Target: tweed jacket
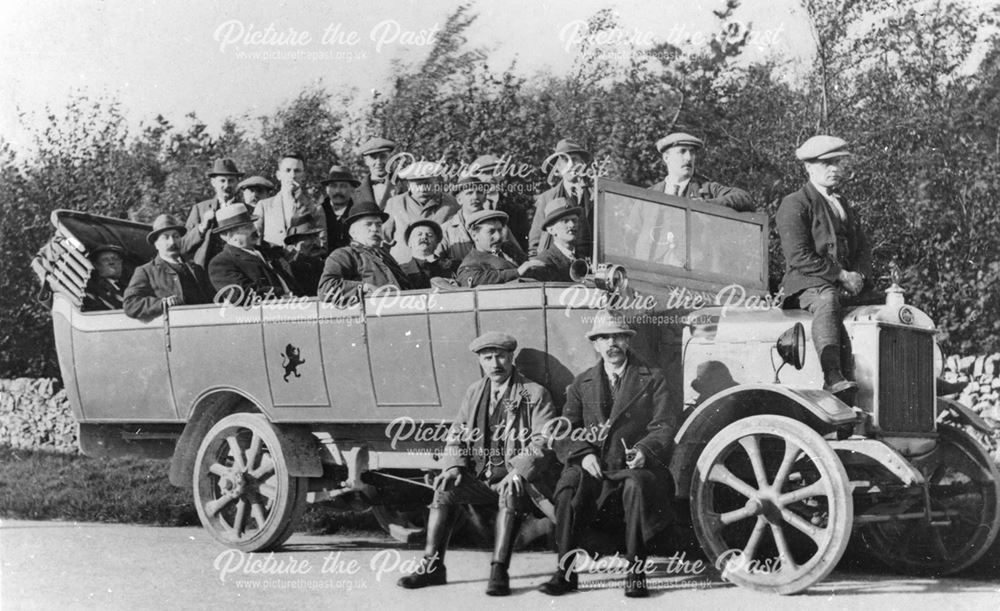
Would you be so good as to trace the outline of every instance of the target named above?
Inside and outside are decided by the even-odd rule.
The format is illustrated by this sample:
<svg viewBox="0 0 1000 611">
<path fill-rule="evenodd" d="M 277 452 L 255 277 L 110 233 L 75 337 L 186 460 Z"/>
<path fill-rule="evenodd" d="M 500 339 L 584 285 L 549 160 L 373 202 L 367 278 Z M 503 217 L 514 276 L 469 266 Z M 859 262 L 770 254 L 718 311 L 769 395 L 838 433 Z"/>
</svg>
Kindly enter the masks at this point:
<svg viewBox="0 0 1000 611">
<path fill-rule="evenodd" d="M 177 295 L 177 305 L 212 303 L 214 291 L 204 268 L 195 263 L 185 261 L 184 263 L 192 273 L 198 291 L 194 294 L 184 294 L 178 273 L 165 261 L 157 255 L 149 262 L 137 268 L 133 274 L 124 294 L 123 306 L 126 316 L 143 320 L 149 320 L 163 314 L 162 299 Z"/>
<path fill-rule="evenodd" d="M 463 287 L 473 287 L 490 284 L 500 284 L 516 280 L 520 277 L 517 270 L 519 265 L 525 261 L 524 257 L 518 258 L 514 253 L 509 251 L 507 244 L 501 243 L 500 249 L 513 259 L 514 263 L 494 254 L 474 249 L 462 260 L 457 272 L 457 280 L 459 285 Z"/>
<path fill-rule="evenodd" d="M 375 253 L 372 249 L 353 241 L 350 245 L 336 249 L 327 257 L 319 283 L 318 293 L 320 297 L 329 301 L 348 295 L 365 283 L 378 287 L 392 285 L 404 290 L 411 288 L 406 276 L 395 261 L 382 249 L 382 257 Z"/>
<path fill-rule="evenodd" d="M 278 247 L 284 248 L 284 240 L 294 216 L 312 215 L 314 226 L 320 230 L 319 238 L 320 246 L 325 248 L 328 242 L 326 217 L 324 209 L 320 206 L 314 203 L 303 193 L 298 202 L 286 202 L 284 194 L 280 191 L 276 196 L 259 201 L 253 213 L 254 223 L 261 236 L 262 242 Z"/>
<path fill-rule="evenodd" d="M 187 230 L 181 241 L 181 252 L 184 257 L 205 268 L 214 256 L 221 252 L 225 244 L 220 235 L 211 231 L 218 225 L 215 219 L 210 221 L 204 234 L 200 233 L 198 228 L 208 211 L 217 212 L 221 205 L 215 197 L 195 204 L 192 208 L 185 225 Z"/>
<path fill-rule="evenodd" d="M 249 304 L 254 297 L 263 297 L 268 295 L 276 297 L 284 296 L 286 291 L 278 272 L 264 259 L 242 249 L 226 244 L 222 252 L 210 261 L 208 272 L 212 283 L 218 292 L 230 287 L 224 295 L 226 301 L 239 304 Z"/>
<path fill-rule="evenodd" d="M 422 219 L 430 219 L 442 226 L 453 216 L 458 212 L 460 208 L 455 199 L 449 194 L 442 194 L 439 202 L 432 202 L 425 206 L 421 206 L 408 192 L 390 198 L 386 204 L 385 211 L 390 217 L 383 225 L 383 235 L 387 243 L 391 245 L 390 253 L 398 263 L 404 263 L 412 257 L 404 237 L 406 228 L 412 223 Z"/>
<path fill-rule="evenodd" d="M 792 296 L 808 288 L 835 285 L 840 271 L 844 269 L 861 273 L 866 279 L 865 284 L 870 286 L 872 274 L 872 258 L 870 246 L 856 213 L 843 196 L 838 198 L 846 214 L 843 229 L 846 235 L 847 252 L 839 252 L 836 228 L 841 222 L 839 218 L 835 218 L 828 202 L 811 183 L 807 183 L 803 188 L 785 197 L 777 210 L 776 223 L 786 264 L 782 287 L 786 295 Z"/>
<path fill-rule="evenodd" d="M 528 481 L 535 481 L 555 459 L 551 451 L 547 449 L 546 426 L 557 414 L 549 393 L 545 388 L 524 376 L 515 369 L 509 382 L 507 390 L 496 409 L 507 409 L 506 424 L 491 433 L 492 439 L 502 435 L 504 451 L 504 462 L 508 471 L 513 471 Z M 492 381 L 486 376 L 469 386 L 464 396 L 457 415 L 452 425 L 442 461 L 442 469 L 458 466 L 474 469 L 481 468 L 484 455 L 475 456 L 474 446 L 485 415 L 480 413 L 479 406 L 489 402 L 484 400 L 484 394 L 490 392 Z"/>
<path fill-rule="evenodd" d="M 590 248 L 594 205 L 592 197 L 592 188 L 588 187 L 584 192 L 582 201 L 579 201 L 568 192 L 562 180 L 555 186 L 537 196 L 534 205 L 535 210 L 529 235 L 529 241 L 528 255 L 533 256 L 545 250 L 551 244 L 551 236 L 543 230 L 542 225 L 544 221 L 546 207 L 552 200 L 560 197 L 565 198 L 570 206 L 582 207 L 584 212 L 580 219 L 580 229 L 578 237 L 580 248 L 586 251 Z"/>
<path fill-rule="evenodd" d="M 726 206 L 736 211 L 743 212 L 755 210 L 755 205 L 750 195 L 744 190 L 734 187 L 728 187 L 716 182 L 710 181 L 696 173 L 689 181 L 683 193 L 678 196 L 693 199 L 699 199 Z M 648 188 L 650 190 L 664 194 L 665 180 L 661 180 Z"/>
</svg>

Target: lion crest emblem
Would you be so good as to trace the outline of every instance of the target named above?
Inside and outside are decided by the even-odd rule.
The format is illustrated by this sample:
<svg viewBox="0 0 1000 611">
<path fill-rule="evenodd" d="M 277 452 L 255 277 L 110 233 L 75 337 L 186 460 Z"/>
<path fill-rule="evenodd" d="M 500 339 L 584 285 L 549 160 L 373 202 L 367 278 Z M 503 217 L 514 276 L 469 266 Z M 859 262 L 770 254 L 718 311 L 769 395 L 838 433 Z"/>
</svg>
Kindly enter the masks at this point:
<svg viewBox="0 0 1000 611">
<path fill-rule="evenodd" d="M 298 367 L 306 362 L 305 360 L 300 358 L 300 350 L 289 343 L 288 343 L 282 356 L 282 363 L 284 370 L 283 380 L 287 383 L 290 375 L 297 377 L 302 377 L 298 371 Z"/>
</svg>

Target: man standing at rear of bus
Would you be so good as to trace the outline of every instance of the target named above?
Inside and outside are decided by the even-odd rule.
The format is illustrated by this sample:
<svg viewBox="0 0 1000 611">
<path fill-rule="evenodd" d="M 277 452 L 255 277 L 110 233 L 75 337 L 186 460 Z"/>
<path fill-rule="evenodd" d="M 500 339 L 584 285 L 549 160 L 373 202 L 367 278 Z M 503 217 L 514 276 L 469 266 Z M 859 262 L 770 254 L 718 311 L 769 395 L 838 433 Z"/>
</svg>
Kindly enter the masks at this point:
<svg viewBox="0 0 1000 611">
<path fill-rule="evenodd" d="M 831 136 L 821 135 L 810 138 L 796 150 L 796 156 L 804 165 L 809 180 L 803 188 L 785 197 L 777 212 L 776 223 L 786 264 L 782 287 L 790 299 L 785 304 L 798 304 L 813 314 L 812 339 L 819 358 L 824 377 L 824 389 L 849 402 L 853 402 L 858 385 L 848 378 L 853 368 L 850 340 L 843 325 L 843 307 L 846 300 L 858 295 L 871 281 L 872 272 L 870 247 L 857 215 L 839 190 L 844 176 L 844 160 L 850 153 L 844 140 Z"/>
<path fill-rule="evenodd" d="M 656 147 L 668 172 L 663 180 L 651 186 L 649 190 L 691 199 L 697 199 L 726 206 L 734 210 L 743 212 L 753 211 L 755 207 L 751 197 L 747 192 L 739 188 L 726 186 L 708 179 L 696 173 L 697 160 L 704 145 L 702 140 L 689 134 L 677 132 L 668 135 L 657 141 Z"/>
<path fill-rule="evenodd" d="M 504 333 L 488 332 L 473 340 L 468 348 L 477 355 L 485 376 L 468 388 L 451 430 L 442 460 L 444 469 L 434 480 L 435 494 L 429 509 L 425 555 L 418 569 L 399 580 L 398 585 L 409 589 L 446 584 L 447 578 L 444 557 L 458 505 L 468 504 L 498 507 L 496 518 L 494 551 L 486 594 L 493 596 L 510 595 L 508 570 L 514 541 L 522 520 L 536 510 L 532 498 L 544 498 L 554 480 L 552 469 L 556 464 L 544 437 L 547 422 L 557 416 L 548 390 L 519 373 L 514 366 L 514 353 L 517 347 L 516 339 Z"/>
<path fill-rule="evenodd" d="M 211 303 L 214 292 L 205 270 L 198 264 L 185 260 L 181 253 L 183 236 L 188 229 L 172 216 L 164 214 L 155 219 L 152 230 L 147 236 L 147 241 L 157 249 L 157 257 L 136 269 L 124 294 L 123 307 L 126 316 L 143 320 L 150 320 L 162 314 L 166 306 Z"/>
<path fill-rule="evenodd" d="M 207 174 L 215 193 L 213 198 L 194 204 L 188 217 L 181 247 L 181 254 L 191 259 L 198 265 L 205 268 L 214 256 L 222 250 L 224 243 L 212 230 L 217 226 L 216 215 L 220 209 L 237 203 L 236 199 L 238 182 L 243 175 L 232 158 L 221 158 L 215 160 L 211 171 Z"/>
</svg>

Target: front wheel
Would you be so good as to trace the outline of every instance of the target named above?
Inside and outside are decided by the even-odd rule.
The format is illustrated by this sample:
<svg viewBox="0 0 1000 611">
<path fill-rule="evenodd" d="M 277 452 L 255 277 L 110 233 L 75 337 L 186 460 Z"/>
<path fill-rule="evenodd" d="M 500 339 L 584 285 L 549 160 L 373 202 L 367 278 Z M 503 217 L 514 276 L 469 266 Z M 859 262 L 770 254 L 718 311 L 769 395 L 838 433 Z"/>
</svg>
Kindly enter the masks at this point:
<svg viewBox="0 0 1000 611">
<path fill-rule="evenodd" d="M 284 449 L 277 431 L 262 414 L 236 413 L 224 418 L 211 428 L 201 443 L 196 459 L 193 477 L 194 500 L 201 523 L 217 540 L 230 547 L 248 552 L 264 551 L 278 547 L 292 534 L 295 523 L 305 508 L 308 479 L 290 476 Z"/>
</svg>

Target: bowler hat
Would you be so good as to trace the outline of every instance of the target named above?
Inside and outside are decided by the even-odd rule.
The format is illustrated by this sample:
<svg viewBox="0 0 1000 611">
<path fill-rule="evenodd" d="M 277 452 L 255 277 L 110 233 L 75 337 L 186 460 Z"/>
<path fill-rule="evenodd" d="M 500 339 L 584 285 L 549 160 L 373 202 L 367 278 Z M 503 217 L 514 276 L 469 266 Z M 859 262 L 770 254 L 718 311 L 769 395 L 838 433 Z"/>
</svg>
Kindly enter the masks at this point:
<svg viewBox="0 0 1000 611">
<path fill-rule="evenodd" d="M 509 217 L 506 213 L 498 210 L 483 209 L 468 215 L 465 218 L 466 227 L 470 229 L 483 222 L 489 220 L 499 220 L 506 226 Z"/>
<path fill-rule="evenodd" d="M 568 202 L 565 198 L 559 197 L 553 199 L 547 203 L 545 210 L 545 217 L 542 224 L 543 230 L 550 225 L 563 218 L 569 216 L 574 215 L 579 217 L 583 211 L 581 207 L 575 206 L 570 206 Z"/>
<path fill-rule="evenodd" d="M 488 348 L 504 350 L 510 352 L 516 351 L 517 345 L 517 340 L 512 336 L 505 333 L 494 331 L 483 333 L 469 344 L 470 351 L 477 353 Z"/>
<path fill-rule="evenodd" d="M 356 221 L 364 217 L 371 216 L 376 216 L 383 222 L 389 219 L 389 215 L 381 210 L 373 201 L 365 200 L 360 203 L 355 205 L 350 208 L 348 216 L 344 217 L 344 222 L 348 228 Z"/>
<path fill-rule="evenodd" d="M 307 236 L 318 235 L 321 231 L 315 224 L 314 218 L 310 213 L 305 215 L 293 217 L 290 222 L 290 226 L 284 239 L 284 244 L 289 245 L 299 241 Z"/>
<path fill-rule="evenodd" d="M 420 219 L 410 224 L 405 230 L 404 235 L 404 242 L 408 244 L 412 231 L 419 226 L 425 226 L 431 228 L 435 235 L 438 242 L 440 243 L 443 238 L 443 232 L 441 227 L 438 223 L 431 219 Z"/>
<path fill-rule="evenodd" d="M 329 184 L 335 182 L 347 182 L 356 187 L 360 186 L 360 181 L 356 179 L 348 167 L 335 164 L 329 170 L 325 178 L 320 181 L 323 185 Z"/>
<path fill-rule="evenodd" d="M 160 214 L 154 221 L 152 225 L 152 229 L 147 235 L 147 243 L 154 244 L 158 236 L 162 233 L 169 230 L 177 230 L 182 237 L 187 232 L 186 227 L 177 220 L 174 216 L 167 214 Z"/>
<path fill-rule="evenodd" d="M 241 226 L 254 223 L 249 211 L 245 205 L 241 204 L 233 204 L 233 205 L 221 207 L 216 213 L 217 227 L 212 231 L 215 233 L 221 233 L 235 228 Z"/>
<path fill-rule="evenodd" d="M 379 137 L 375 137 L 362 144 L 358 151 L 361 156 L 375 154 L 381 152 L 390 152 L 396 148 L 396 144 L 394 141 Z"/>
<path fill-rule="evenodd" d="M 543 173 L 547 173 L 556 160 L 560 159 L 572 154 L 578 154 L 584 156 L 589 160 L 593 158 L 592 154 L 575 140 L 564 138 L 557 143 L 553 153 L 542 162 L 541 168 Z"/>
<path fill-rule="evenodd" d="M 660 139 L 656 142 L 656 148 L 661 153 L 674 146 L 687 146 L 699 149 L 703 148 L 704 144 L 702 140 L 689 134 L 680 132 L 676 132 L 668 135 Z"/>
<path fill-rule="evenodd" d="M 833 136 L 825 135 L 818 135 L 810 138 L 803 143 L 795 152 L 796 158 L 802 161 L 824 160 L 851 155 L 847 148 L 847 143 L 842 139 Z"/>
<path fill-rule="evenodd" d="M 443 176 L 446 168 L 441 164 L 433 161 L 419 160 L 412 163 L 403 168 L 397 173 L 397 177 L 401 179 L 410 181 L 427 180 L 437 177 Z"/>
<path fill-rule="evenodd" d="M 207 173 L 207 177 L 222 176 L 242 176 L 243 174 L 238 168 L 234 160 L 230 158 L 219 158 L 214 160 L 213 166 L 211 171 Z"/>
<path fill-rule="evenodd" d="M 117 245 L 109 244 L 101 244 L 90 250 L 88 257 L 91 259 L 96 259 L 99 254 L 103 252 L 112 252 L 124 257 L 125 252 L 123 248 Z"/>
<path fill-rule="evenodd" d="M 238 191 L 248 188 L 258 188 L 272 190 L 275 188 L 273 183 L 261 176 L 252 176 L 240 182 L 237 186 Z"/>
<path fill-rule="evenodd" d="M 595 315 L 591 330 L 586 333 L 587 340 L 592 340 L 601 335 L 609 335 L 622 334 L 630 336 L 634 336 L 636 332 L 629 328 L 622 315 L 614 315 L 605 310 Z"/>
</svg>

